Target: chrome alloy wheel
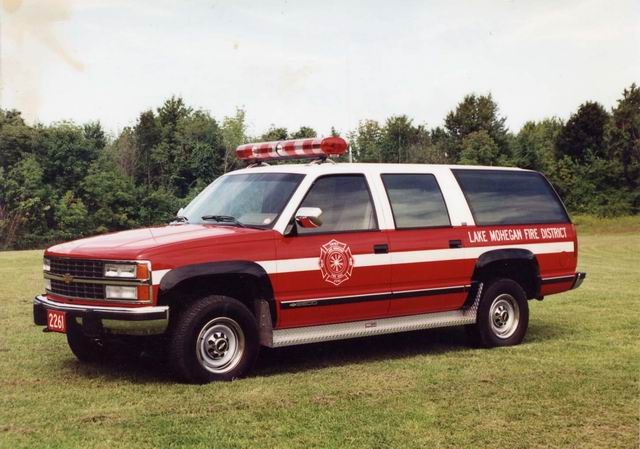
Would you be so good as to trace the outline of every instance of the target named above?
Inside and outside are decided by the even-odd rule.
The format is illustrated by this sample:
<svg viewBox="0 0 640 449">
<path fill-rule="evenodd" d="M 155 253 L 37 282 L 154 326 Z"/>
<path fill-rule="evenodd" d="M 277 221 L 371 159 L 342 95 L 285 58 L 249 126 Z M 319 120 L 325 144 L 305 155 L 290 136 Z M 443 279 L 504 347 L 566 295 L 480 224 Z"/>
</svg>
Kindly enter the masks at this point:
<svg viewBox="0 0 640 449">
<path fill-rule="evenodd" d="M 520 313 L 518 304 L 515 298 L 509 294 L 504 293 L 496 297 L 490 307 L 490 320 L 492 332 L 499 338 L 506 339 L 512 336 L 518 327 Z"/>
<path fill-rule="evenodd" d="M 235 367 L 241 359 L 244 352 L 245 344 L 244 334 L 239 324 L 235 321 L 229 318 L 223 317 L 218 317 L 208 322 L 201 330 L 196 341 L 196 351 L 198 359 L 203 368 L 215 374 L 221 374 L 229 371 Z"/>
</svg>

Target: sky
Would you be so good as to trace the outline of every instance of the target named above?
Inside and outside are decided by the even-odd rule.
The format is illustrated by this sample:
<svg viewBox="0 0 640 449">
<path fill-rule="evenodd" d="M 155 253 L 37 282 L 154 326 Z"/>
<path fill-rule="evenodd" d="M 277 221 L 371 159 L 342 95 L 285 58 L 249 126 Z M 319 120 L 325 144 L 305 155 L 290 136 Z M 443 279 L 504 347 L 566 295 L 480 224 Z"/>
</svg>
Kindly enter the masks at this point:
<svg viewBox="0 0 640 449">
<path fill-rule="evenodd" d="M 112 135 L 135 123 L 140 112 L 160 106 L 170 95 L 182 96 L 188 105 L 210 111 L 218 119 L 234 114 L 238 107 L 246 110 L 250 134 L 259 135 L 273 124 L 294 130 L 304 124 L 326 136 L 333 125 L 342 134 L 356 128 L 360 119 L 384 120 L 391 115 L 406 114 L 417 124 L 437 127 L 467 93 L 492 94 L 511 130 L 516 131 L 527 121 L 554 116 L 566 119 L 586 100 L 598 101 L 608 108 L 614 107 L 624 88 L 640 80 L 640 1 L 408 1 L 345 1 L 81 0 L 0 0 L 0 107 L 20 109 L 29 122 L 51 123 L 62 120 L 99 121 Z"/>
</svg>

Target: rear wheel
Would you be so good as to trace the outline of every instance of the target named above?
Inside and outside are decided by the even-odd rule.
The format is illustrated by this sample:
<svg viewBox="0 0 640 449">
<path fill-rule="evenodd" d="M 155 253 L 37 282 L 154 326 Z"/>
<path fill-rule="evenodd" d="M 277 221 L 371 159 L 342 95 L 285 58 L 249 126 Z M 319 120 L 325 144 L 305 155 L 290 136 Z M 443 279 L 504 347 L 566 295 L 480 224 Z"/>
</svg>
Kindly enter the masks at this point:
<svg viewBox="0 0 640 449">
<path fill-rule="evenodd" d="M 197 301 L 184 310 L 173 327 L 168 344 L 170 362 L 174 372 L 180 379 L 192 383 L 204 383 L 217 380 L 231 380 L 245 375 L 252 366 L 257 356 L 259 347 L 258 328 L 255 318 L 246 306 L 235 299 L 221 296 L 208 296 Z"/>
<path fill-rule="evenodd" d="M 518 283 L 510 279 L 499 279 L 490 283 L 482 296 L 478 307 L 477 322 L 467 328 L 472 339 L 479 345 L 485 347 L 507 346 L 516 345 L 522 342 L 527 330 L 529 314 L 528 305 L 525 292 Z"/>
</svg>

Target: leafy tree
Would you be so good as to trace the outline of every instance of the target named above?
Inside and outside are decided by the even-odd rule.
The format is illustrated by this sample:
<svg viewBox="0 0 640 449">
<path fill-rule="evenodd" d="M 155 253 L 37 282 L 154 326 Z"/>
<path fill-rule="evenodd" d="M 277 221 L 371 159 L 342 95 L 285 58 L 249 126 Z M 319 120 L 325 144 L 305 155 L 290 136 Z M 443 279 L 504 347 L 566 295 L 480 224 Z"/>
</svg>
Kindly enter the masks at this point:
<svg viewBox="0 0 640 449">
<path fill-rule="evenodd" d="M 164 141 L 171 145 L 177 143 L 177 137 L 179 125 L 182 119 L 191 115 L 192 109 L 186 106 L 182 98 L 173 96 L 165 101 L 162 106 L 158 109 L 157 114 L 159 124 L 161 128 L 162 136 L 163 141 Z"/>
<path fill-rule="evenodd" d="M 8 170 L 22 159 L 24 155 L 34 153 L 37 145 L 37 134 L 34 129 L 26 125 L 19 111 L 13 110 L 4 110 L 0 109 L 0 167 Z"/>
<path fill-rule="evenodd" d="M 409 146 L 415 144 L 418 140 L 418 131 L 412 124 L 412 120 L 405 115 L 393 116 L 387 119 L 383 133 L 382 148 L 382 156 L 383 162 L 395 162 L 399 163 L 407 160 L 407 150 Z"/>
<path fill-rule="evenodd" d="M 299 130 L 290 134 L 289 138 L 292 139 L 313 138 L 317 137 L 317 134 L 315 130 L 311 128 L 306 126 L 302 126 Z"/>
<path fill-rule="evenodd" d="M 138 217 L 137 210 L 138 201 L 136 188 L 129 178 L 118 170 L 115 163 L 105 156 L 91 165 L 87 175 L 81 184 L 81 188 L 83 204 L 89 212 L 92 218 L 93 232 L 100 233 L 108 231 L 121 230 L 136 226 Z M 142 188 L 146 193 L 146 188 Z"/>
<path fill-rule="evenodd" d="M 44 170 L 44 181 L 50 185 L 56 185 L 56 189 L 61 192 L 76 191 L 92 162 L 99 157 L 99 149 L 85 138 L 84 129 L 72 123 L 62 121 L 62 123 L 43 129 L 42 142 L 45 155 L 40 161 Z"/>
<path fill-rule="evenodd" d="M 144 190 L 138 192 L 137 206 L 139 209 L 137 217 L 139 225 L 146 226 L 150 226 L 162 223 L 167 223 L 175 216 L 180 207 L 185 205 L 183 201 L 176 197 L 169 191 L 163 188 L 159 188 L 151 192 Z"/>
<path fill-rule="evenodd" d="M 184 123 L 191 115 L 193 111 L 185 105 L 181 97 L 170 97 L 157 111 L 157 121 L 160 127 L 161 141 L 151 150 L 151 161 L 154 178 L 153 186 L 160 186 L 183 193 L 188 188 L 189 180 L 183 179 L 185 160 L 189 159 L 182 141 Z"/>
<path fill-rule="evenodd" d="M 611 125 L 608 129 L 606 140 L 608 144 L 608 153 L 611 158 L 619 160 L 622 165 L 622 172 L 625 180 L 626 188 L 630 193 L 636 211 L 640 210 L 640 90 L 634 82 L 629 89 L 624 89 L 622 98 L 618 102 L 617 106 L 613 109 Z"/>
<path fill-rule="evenodd" d="M 272 124 L 267 132 L 262 135 L 260 139 L 262 141 L 274 141 L 287 140 L 288 136 L 288 132 L 286 128 L 282 127 L 276 127 Z"/>
<path fill-rule="evenodd" d="M 17 247 L 22 247 L 29 242 L 40 242 L 40 237 L 47 236 L 47 214 L 50 209 L 49 199 L 50 195 L 49 189 L 44 182 L 44 171 L 34 155 L 28 155 L 12 167 L 6 176 L 0 176 L 0 209 L 2 209 L 4 218 L 0 223 L 0 227 L 3 231 L 0 241 L 4 247 L 12 247 L 15 243 Z M 16 242 L 12 241 L 17 237 L 22 241 Z"/>
<path fill-rule="evenodd" d="M 359 162 L 382 162 L 382 147 L 383 131 L 378 122 L 374 120 L 364 120 L 359 123 L 356 131 L 349 136 L 350 143 L 355 160 Z"/>
<path fill-rule="evenodd" d="M 487 166 L 499 165 L 500 157 L 500 151 L 496 143 L 485 129 L 468 134 L 462 141 L 462 150 L 460 156 L 460 163 L 472 165 L 489 165 Z"/>
<path fill-rule="evenodd" d="M 238 162 L 235 156 L 235 149 L 240 145 L 247 141 L 246 130 L 246 116 L 245 111 L 237 108 L 235 116 L 225 117 L 221 126 L 222 138 L 225 153 L 223 167 L 223 174 L 238 167 Z"/>
<path fill-rule="evenodd" d="M 589 213 L 601 216 L 614 216 L 633 213 L 632 197 L 625 190 L 620 188 L 620 183 L 622 171 L 622 166 L 618 161 L 600 158 L 589 150 L 586 155 L 583 163 L 577 161 L 566 155 L 556 163 L 554 169 L 551 173 L 551 180 L 563 199 L 568 209 L 574 212 L 583 213 Z"/>
<path fill-rule="evenodd" d="M 463 101 L 459 103 L 455 110 L 450 112 L 445 119 L 445 128 L 448 135 L 446 153 L 452 160 L 457 161 L 461 154 L 465 137 L 479 131 L 485 131 L 494 142 L 498 149 L 499 155 L 507 158 L 510 154 L 510 149 L 508 144 L 507 131 L 505 124 L 506 118 L 500 116 L 498 107 L 491 95 L 481 96 L 472 94 L 464 97 Z"/>
<path fill-rule="evenodd" d="M 567 156 L 581 162 L 585 161 L 588 150 L 597 157 L 607 157 L 604 146 L 605 128 L 609 120 L 609 115 L 599 103 L 593 102 L 586 102 L 579 107 L 577 112 L 571 116 L 559 134 L 556 145 L 558 155 L 558 159 Z"/>
<path fill-rule="evenodd" d="M 224 173 L 223 166 L 225 151 L 222 132 L 216 120 L 208 112 L 197 110 L 199 111 L 189 111 L 189 114 L 181 119 L 178 129 L 177 138 L 177 145 L 181 150 L 176 154 L 171 171 L 170 186 L 173 193 L 178 197 L 184 197 L 196 183 L 207 184 Z"/>
<path fill-rule="evenodd" d="M 142 183 L 149 189 L 151 189 L 154 177 L 152 159 L 153 150 L 160 142 L 162 137 L 160 125 L 153 111 L 149 110 L 140 114 L 136 125 L 134 129 L 135 140 L 139 155 L 135 158 L 137 163 L 135 179 L 137 183 Z"/>
<path fill-rule="evenodd" d="M 99 122 L 91 122 L 83 126 L 84 136 L 87 142 L 91 145 L 97 150 L 101 150 L 105 148 L 107 141 L 106 136 L 102 127 Z"/>
<path fill-rule="evenodd" d="M 559 134 L 563 127 L 562 122 L 556 118 L 552 118 L 537 122 L 530 121 L 525 123 L 521 129 L 515 137 L 513 144 L 513 161 L 516 166 L 548 173 L 552 170 L 555 154 L 555 144 Z"/>
<path fill-rule="evenodd" d="M 125 127 L 119 136 L 107 147 L 106 151 L 117 166 L 118 170 L 128 177 L 131 181 L 135 181 L 136 171 L 138 167 L 140 154 L 138 149 L 135 132 L 131 127 Z"/>
<path fill-rule="evenodd" d="M 76 197 L 73 192 L 67 191 L 60 199 L 56 205 L 54 216 L 57 230 L 57 237 L 64 240 L 81 237 L 93 233 L 95 228 L 92 225 L 87 209 L 81 199 Z"/>
<path fill-rule="evenodd" d="M 454 155 L 449 154 L 453 145 L 453 139 L 448 134 L 446 130 L 441 127 L 436 127 L 430 131 L 430 137 L 431 145 L 426 152 L 426 162 L 430 163 L 449 164 L 455 163 Z"/>
</svg>

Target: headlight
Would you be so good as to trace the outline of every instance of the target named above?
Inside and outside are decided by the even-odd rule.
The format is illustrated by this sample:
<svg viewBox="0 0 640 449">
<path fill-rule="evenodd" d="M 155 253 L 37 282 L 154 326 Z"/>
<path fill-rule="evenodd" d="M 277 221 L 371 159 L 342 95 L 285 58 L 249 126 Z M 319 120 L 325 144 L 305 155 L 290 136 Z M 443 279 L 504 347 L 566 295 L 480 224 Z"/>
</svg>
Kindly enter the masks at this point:
<svg viewBox="0 0 640 449">
<path fill-rule="evenodd" d="M 45 291 L 50 291 L 51 289 L 51 280 L 49 279 L 45 279 L 44 282 L 44 287 Z"/>
<path fill-rule="evenodd" d="M 137 287 L 121 286 L 106 286 L 105 292 L 107 299 L 119 299 L 138 300 L 138 293 Z"/>
<path fill-rule="evenodd" d="M 104 277 L 130 278 L 136 278 L 137 264 L 128 264 L 110 263 L 106 263 L 104 267 Z"/>
<path fill-rule="evenodd" d="M 44 258 L 43 261 L 43 271 L 49 272 L 51 270 L 50 261 L 48 258 Z"/>
</svg>

